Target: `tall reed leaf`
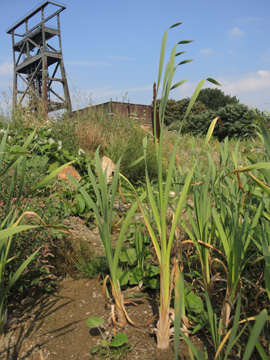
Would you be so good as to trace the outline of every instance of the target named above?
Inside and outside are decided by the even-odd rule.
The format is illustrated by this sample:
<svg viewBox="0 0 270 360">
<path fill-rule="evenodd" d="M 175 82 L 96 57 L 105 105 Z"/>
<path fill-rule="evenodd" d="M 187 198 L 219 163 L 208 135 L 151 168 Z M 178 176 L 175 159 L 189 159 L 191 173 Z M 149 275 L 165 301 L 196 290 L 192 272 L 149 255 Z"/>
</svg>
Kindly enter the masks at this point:
<svg viewBox="0 0 270 360">
<path fill-rule="evenodd" d="M 117 328 L 122 327 L 127 324 L 127 320 L 132 323 L 127 314 L 124 306 L 125 302 L 122 295 L 121 290 L 117 276 L 117 271 L 122 244 L 123 244 L 128 227 L 138 207 L 138 203 L 135 201 L 127 213 L 121 227 L 115 250 L 112 247 L 111 235 L 112 233 L 112 224 L 114 209 L 114 205 L 120 174 L 120 165 L 121 159 L 117 162 L 112 179 L 110 183 L 107 182 L 107 169 L 103 172 L 98 148 L 95 154 L 95 158 L 97 178 L 89 166 L 88 167 L 88 173 L 95 193 L 96 201 L 92 199 L 84 187 L 74 178 L 69 173 L 67 176 L 70 182 L 74 185 L 84 198 L 86 203 L 94 212 L 100 236 L 108 263 L 110 274 L 110 281 L 112 288 L 112 296 L 114 301 L 113 305 L 107 298 L 105 290 L 104 292 L 105 298 L 112 306 L 112 319 L 114 324 Z M 147 193 L 143 193 L 138 199 L 142 202 L 145 198 Z M 106 281 L 104 281 L 104 287 L 106 287 Z"/>
<path fill-rule="evenodd" d="M 265 309 L 261 311 L 261 312 L 257 318 L 257 319 L 251 331 L 250 336 L 247 343 L 244 354 L 243 355 L 242 360 L 247 360 L 251 359 L 251 356 L 254 348 L 258 340 L 258 338 L 264 326 L 267 319 L 268 314 L 266 309 Z"/>
</svg>

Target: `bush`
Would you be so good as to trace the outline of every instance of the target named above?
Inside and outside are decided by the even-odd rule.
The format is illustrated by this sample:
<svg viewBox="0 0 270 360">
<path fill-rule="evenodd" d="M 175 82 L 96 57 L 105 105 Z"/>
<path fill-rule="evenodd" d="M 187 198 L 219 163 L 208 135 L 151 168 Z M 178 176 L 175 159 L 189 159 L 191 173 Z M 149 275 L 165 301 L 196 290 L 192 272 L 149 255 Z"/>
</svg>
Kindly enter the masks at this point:
<svg viewBox="0 0 270 360">
<path fill-rule="evenodd" d="M 190 102 L 190 98 L 186 98 L 179 101 L 174 100 L 170 98 L 167 102 L 165 111 L 164 124 L 167 126 L 169 126 L 176 122 L 182 121 L 183 119 L 189 103 Z M 205 105 L 198 101 L 193 105 L 193 106 L 190 112 L 190 115 L 199 113 L 205 110 L 207 110 L 206 109 Z M 159 109 L 160 100 L 157 100 L 157 109 Z"/>
<path fill-rule="evenodd" d="M 196 102 L 199 102 L 205 105 L 205 107 L 209 110 L 217 110 L 220 108 L 230 104 L 237 104 L 240 102 L 239 101 L 235 96 L 231 97 L 230 95 L 226 95 L 219 89 L 215 88 L 215 89 L 211 88 L 208 88 L 201 90 L 199 94 Z"/>
<path fill-rule="evenodd" d="M 212 110 L 207 110 L 195 115 L 191 115 L 183 125 L 182 130 L 183 133 L 190 133 L 196 136 L 202 136 L 206 134 L 210 125 L 211 121 L 216 117 L 220 117 L 222 122 L 222 128 L 216 127 L 214 131 L 214 136 L 217 136 L 220 141 L 227 137 L 231 138 L 234 137 L 242 139 L 249 136 L 253 134 L 254 112 L 248 109 L 248 108 L 245 104 L 229 104 L 224 107 L 220 108 L 216 111 Z M 171 125 L 170 130 L 178 130 L 182 122 L 179 122 Z"/>
</svg>

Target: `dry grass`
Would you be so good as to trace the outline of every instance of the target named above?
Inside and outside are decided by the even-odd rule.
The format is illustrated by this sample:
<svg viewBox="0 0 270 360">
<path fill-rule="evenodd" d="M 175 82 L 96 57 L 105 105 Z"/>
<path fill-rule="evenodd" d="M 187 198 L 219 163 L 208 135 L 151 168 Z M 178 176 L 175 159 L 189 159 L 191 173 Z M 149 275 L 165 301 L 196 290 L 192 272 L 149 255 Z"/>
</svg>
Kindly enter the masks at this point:
<svg viewBox="0 0 270 360">
<path fill-rule="evenodd" d="M 89 154 L 93 156 L 95 151 L 99 145 L 102 150 L 105 146 L 106 142 L 104 135 L 103 127 L 99 124 L 94 122 L 79 121 L 76 125 L 75 130 L 75 136 L 79 147 L 83 148 L 83 150 L 88 152 Z"/>
</svg>

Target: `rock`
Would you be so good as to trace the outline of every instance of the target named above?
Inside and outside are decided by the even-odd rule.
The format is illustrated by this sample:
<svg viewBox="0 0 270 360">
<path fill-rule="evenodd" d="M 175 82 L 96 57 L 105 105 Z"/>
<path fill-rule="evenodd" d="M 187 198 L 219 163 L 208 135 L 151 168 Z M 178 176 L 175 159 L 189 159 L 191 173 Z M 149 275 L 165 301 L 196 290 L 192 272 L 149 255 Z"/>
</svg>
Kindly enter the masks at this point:
<svg viewBox="0 0 270 360">
<path fill-rule="evenodd" d="M 114 171 L 116 166 L 112 161 L 111 159 L 105 156 L 103 156 L 101 160 L 101 165 L 103 173 L 104 173 L 107 167 L 107 183 L 111 181 L 112 179 L 112 175 Z"/>
<path fill-rule="evenodd" d="M 26 298 L 21 301 L 21 305 L 25 306 L 30 304 L 34 302 L 34 299 L 30 297 L 28 297 Z"/>
<path fill-rule="evenodd" d="M 79 181 L 81 180 L 81 177 L 79 173 L 75 170 L 73 166 L 69 165 L 63 169 L 58 173 L 58 179 L 61 180 L 69 181 L 67 177 L 66 173 L 68 173 L 72 176 Z"/>
</svg>

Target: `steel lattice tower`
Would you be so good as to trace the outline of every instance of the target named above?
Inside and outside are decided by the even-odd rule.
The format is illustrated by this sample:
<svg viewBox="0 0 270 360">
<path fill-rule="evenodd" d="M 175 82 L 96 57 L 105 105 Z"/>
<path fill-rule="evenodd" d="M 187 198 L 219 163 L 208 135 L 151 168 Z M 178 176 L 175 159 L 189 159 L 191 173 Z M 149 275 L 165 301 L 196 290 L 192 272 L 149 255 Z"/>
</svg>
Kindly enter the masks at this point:
<svg viewBox="0 0 270 360">
<path fill-rule="evenodd" d="M 12 41 L 14 68 L 13 87 L 13 107 L 20 106 L 29 111 L 36 111 L 42 107 L 45 118 L 49 112 L 61 109 L 67 109 L 71 111 L 71 104 L 63 58 L 60 25 L 60 13 L 67 7 L 59 2 L 51 1 L 45 1 L 21 19 L 8 29 L 7 33 L 12 35 Z"/>
</svg>

